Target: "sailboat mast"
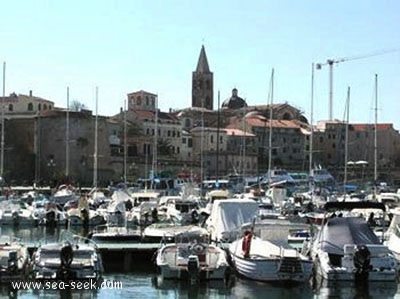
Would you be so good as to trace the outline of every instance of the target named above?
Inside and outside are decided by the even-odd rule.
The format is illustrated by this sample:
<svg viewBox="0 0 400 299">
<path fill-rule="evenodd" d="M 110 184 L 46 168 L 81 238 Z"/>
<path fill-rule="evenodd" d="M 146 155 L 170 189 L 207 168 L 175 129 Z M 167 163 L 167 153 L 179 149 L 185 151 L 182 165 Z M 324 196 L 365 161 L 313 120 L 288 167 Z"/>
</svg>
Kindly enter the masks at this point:
<svg viewBox="0 0 400 299">
<path fill-rule="evenodd" d="M 271 85 L 270 104 L 270 110 L 269 129 L 269 143 L 268 148 L 269 152 L 268 157 L 268 168 L 269 178 L 268 182 L 270 188 L 271 182 L 271 178 L 272 158 L 272 130 L 273 110 L 273 105 L 274 85 L 274 69 L 272 69 L 271 78 Z"/>
<path fill-rule="evenodd" d="M 200 148 L 200 179 L 201 189 L 201 193 L 202 195 L 203 183 L 203 174 L 204 176 L 203 169 L 203 158 L 204 140 L 204 96 L 202 99 L 202 104 L 201 121 L 201 125 Z"/>
<path fill-rule="evenodd" d="M 245 166 L 246 156 L 246 120 L 246 106 L 244 106 L 243 109 L 244 109 L 243 126 L 243 138 L 242 136 L 243 144 L 243 151 L 242 149 L 243 156 L 241 165 L 242 165 L 241 173 L 244 177 L 246 172 Z M 245 101 L 246 103 L 246 98 Z"/>
<path fill-rule="evenodd" d="M 93 187 L 96 188 L 97 186 L 97 179 L 98 157 L 97 153 L 98 155 L 98 87 L 96 87 L 96 99 L 95 108 L 96 112 L 95 119 L 95 131 L 94 150 L 94 155 L 93 174 Z"/>
<path fill-rule="evenodd" d="M 377 93 L 378 85 L 378 76 L 379 75 L 375 74 L 375 115 L 374 134 L 374 198 L 376 198 L 376 193 L 377 173 L 377 132 L 378 114 L 378 91 Z"/>
<path fill-rule="evenodd" d="M 218 98 L 217 117 L 217 141 L 216 152 L 217 150 L 216 157 L 216 182 L 218 186 L 219 170 L 219 150 L 220 126 L 220 91 L 218 91 Z"/>
<path fill-rule="evenodd" d="M 345 148 L 344 167 L 344 193 L 346 194 L 347 175 L 348 175 L 347 171 L 348 153 L 348 144 L 349 118 L 349 114 L 350 94 L 350 87 L 348 87 L 346 105 L 346 114 L 345 133 Z"/>
<path fill-rule="evenodd" d="M 309 145 L 309 174 L 311 177 L 312 173 L 313 153 L 313 116 L 314 96 L 314 63 L 312 63 L 312 67 L 311 84 L 311 94 L 310 121 L 310 128 L 311 126 Z"/>
<path fill-rule="evenodd" d="M 66 120 L 66 165 L 65 174 L 68 179 L 69 173 L 69 87 L 67 87 L 67 101 Z"/>
<path fill-rule="evenodd" d="M 126 100 L 125 98 L 124 105 L 124 165 L 123 163 L 124 171 L 124 183 L 126 186 L 127 180 L 127 107 Z"/>
<path fill-rule="evenodd" d="M 157 152 L 158 132 L 158 95 L 156 96 L 155 107 L 155 115 L 154 134 L 154 140 L 153 151 L 152 170 L 152 181 L 151 185 L 153 186 L 157 171 Z"/>
<path fill-rule="evenodd" d="M 4 131 L 5 122 L 4 117 L 5 119 L 5 110 L 4 112 L 5 106 L 4 107 L 5 101 L 5 82 L 6 66 L 6 62 L 3 62 L 3 89 L 2 96 L 3 94 L 1 106 L 2 104 L 1 111 L 1 148 L 0 167 L 0 178 L 3 179 L 4 167 L 4 149 L 5 143 L 4 139 L 5 129 Z"/>
</svg>

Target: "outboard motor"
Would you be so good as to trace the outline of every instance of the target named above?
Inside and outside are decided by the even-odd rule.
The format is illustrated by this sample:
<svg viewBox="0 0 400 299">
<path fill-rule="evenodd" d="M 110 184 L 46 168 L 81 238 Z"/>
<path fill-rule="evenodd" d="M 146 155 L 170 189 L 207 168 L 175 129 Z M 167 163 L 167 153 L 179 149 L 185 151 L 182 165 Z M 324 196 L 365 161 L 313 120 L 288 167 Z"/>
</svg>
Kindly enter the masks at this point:
<svg viewBox="0 0 400 299">
<path fill-rule="evenodd" d="M 10 253 L 9 251 L 8 266 L 8 270 L 13 273 L 15 273 L 17 271 L 18 267 L 18 262 L 17 251 L 11 251 Z"/>
<path fill-rule="evenodd" d="M 55 211 L 51 210 L 46 213 L 46 225 L 49 226 L 53 226 L 55 225 L 55 221 L 56 215 Z"/>
<path fill-rule="evenodd" d="M 358 281 L 367 281 L 370 269 L 370 261 L 371 255 L 366 245 L 358 245 L 354 253 L 354 265 L 356 268 L 356 274 L 355 279 Z"/>
<path fill-rule="evenodd" d="M 87 229 L 89 226 L 89 213 L 87 209 L 83 208 L 81 211 L 81 214 L 83 227 Z"/>
<path fill-rule="evenodd" d="M 19 224 L 19 215 L 18 211 L 13 211 L 12 214 L 13 224 L 14 226 L 18 226 Z"/>
<path fill-rule="evenodd" d="M 188 263 L 187 265 L 189 278 L 191 284 L 195 284 L 199 279 L 199 271 L 200 267 L 199 259 L 197 255 L 190 255 L 188 258 Z"/>
<path fill-rule="evenodd" d="M 72 270 L 71 269 L 71 264 L 73 260 L 73 249 L 71 244 L 66 244 L 66 245 L 62 247 L 60 253 L 60 257 L 61 265 L 58 272 L 57 273 L 57 278 L 61 280 L 67 280 L 72 279 L 74 278 L 74 274 Z"/>
</svg>

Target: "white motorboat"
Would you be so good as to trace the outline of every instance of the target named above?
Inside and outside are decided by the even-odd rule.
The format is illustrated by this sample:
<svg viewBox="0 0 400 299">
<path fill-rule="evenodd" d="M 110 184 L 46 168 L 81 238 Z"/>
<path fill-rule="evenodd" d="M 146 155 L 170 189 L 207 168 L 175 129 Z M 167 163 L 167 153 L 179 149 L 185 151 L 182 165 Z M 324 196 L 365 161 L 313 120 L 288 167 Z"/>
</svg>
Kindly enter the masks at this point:
<svg viewBox="0 0 400 299">
<path fill-rule="evenodd" d="M 161 221 L 148 225 L 143 231 L 143 242 L 148 243 L 158 243 L 162 242 L 166 243 L 170 243 L 174 242 L 176 235 L 191 229 L 193 227 L 198 227 L 191 225 L 185 226 L 175 223 L 171 221 Z"/>
<path fill-rule="evenodd" d="M 162 277 L 166 279 L 187 279 L 192 282 L 204 280 L 214 280 L 212 279 L 222 280 L 227 277 L 229 266 L 226 257 L 225 251 L 221 248 L 209 243 L 209 235 L 207 231 L 199 227 L 194 226 L 189 229 L 175 236 L 175 243 L 165 244 L 157 251 L 156 264 L 160 268 Z"/>
<path fill-rule="evenodd" d="M 85 238 L 77 236 L 65 238 L 61 242 L 51 243 L 39 246 L 32 256 L 31 268 L 32 278 L 38 280 L 86 280 L 101 281 L 104 270 L 101 257 L 95 243 Z"/>
<path fill-rule="evenodd" d="M 34 226 L 38 224 L 39 220 L 35 216 L 33 210 L 29 208 L 23 203 L 17 199 L 16 201 L 12 200 L 0 202 L 0 224 L 4 225 L 25 226 Z"/>
<path fill-rule="evenodd" d="M 0 282 L 8 282 L 25 279 L 29 273 L 29 264 L 30 258 L 29 253 L 27 247 L 14 238 L 5 234 L 0 237 Z"/>
<path fill-rule="evenodd" d="M 393 281 L 397 279 L 397 263 L 394 256 L 387 246 L 383 245 L 373 230 L 368 224 L 364 217 L 351 216 L 326 218 L 320 230 L 312 241 L 310 248 L 311 256 L 314 260 L 316 273 L 323 279 L 335 281 Z M 325 205 L 326 211 L 337 210 L 347 210 L 372 208 L 385 210 L 385 206 L 381 203 L 373 202 L 330 202 Z"/>
<path fill-rule="evenodd" d="M 398 264 L 400 265 L 400 208 L 396 208 L 391 210 L 392 215 L 393 215 L 389 228 L 386 233 L 386 240 L 387 238 L 386 244 L 390 250 L 391 250 L 396 259 Z"/>
<path fill-rule="evenodd" d="M 139 228 L 135 229 L 129 228 L 122 226 L 118 226 L 102 225 L 97 227 L 91 232 L 90 237 L 96 244 L 107 243 L 122 243 L 120 244 L 129 243 L 137 243 L 141 242 L 142 238 L 142 234 Z"/>
<path fill-rule="evenodd" d="M 234 269 L 241 275 L 249 279 L 268 282 L 276 281 L 283 282 L 306 282 L 312 277 L 313 271 L 313 263 L 311 259 L 303 255 L 293 248 L 286 248 L 277 245 L 271 242 L 252 235 L 251 231 L 247 231 L 243 237 L 231 243 L 229 247 L 229 251 Z"/>
<path fill-rule="evenodd" d="M 65 204 L 69 201 L 78 199 L 79 197 L 76 192 L 76 190 L 73 186 L 64 184 L 59 186 L 53 195 L 52 198 L 55 203 L 58 204 L 64 205 Z"/>
</svg>

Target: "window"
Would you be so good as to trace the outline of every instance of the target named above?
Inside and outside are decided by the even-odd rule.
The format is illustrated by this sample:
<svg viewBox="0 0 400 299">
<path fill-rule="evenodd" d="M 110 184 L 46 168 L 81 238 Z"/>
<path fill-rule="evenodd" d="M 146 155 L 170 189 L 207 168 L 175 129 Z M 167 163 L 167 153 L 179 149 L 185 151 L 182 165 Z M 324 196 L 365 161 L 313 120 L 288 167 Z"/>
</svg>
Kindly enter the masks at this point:
<svg viewBox="0 0 400 299">
<path fill-rule="evenodd" d="M 34 104 L 30 103 L 28 105 L 28 109 L 27 107 L 28 111 L 33 111 L 33 105 Z"/>
<path fill-rule="evenodd" d="M 9 104 L 8 109 L 8 111 L 13 111 L 13 105 L 11 104 Z"/>
<path fill-rule="evenodd" d="M 139 96 L 138 95 L 137 100 L 136 102 L 139 107 L 141 104 L 141 97 Z"/>
<path fill-rule="evenodd" d="M 44 111 L 45 110 L 47 110 L 47 105 L 45 103 L 43 106 Z"/>
<path fill-rule="evenodd" d="M 146 96 L 146 104 L 148 107 L 149 103 L 149 98 L 150 97 Z"/>
<path fill-rule="evenodd" d="M 39 102 L 38 107 L 39 112 L 41 109 L 41 104 Z"/>
<path fill-rule="evenodd" d="M 186 144 L 186 138 L 182 138 L 182 144 Z"/>
<path fill-rule="evenodd" d="M 212 135 L 210 135 L 210 143 L 213 143 L 214 141 L 214 136 Z"/>
<path fill-rule="evenodd" d="M 179 155 L 180 151 L 180 147 L 176 147 L 176 151 Z"/>
</svg>

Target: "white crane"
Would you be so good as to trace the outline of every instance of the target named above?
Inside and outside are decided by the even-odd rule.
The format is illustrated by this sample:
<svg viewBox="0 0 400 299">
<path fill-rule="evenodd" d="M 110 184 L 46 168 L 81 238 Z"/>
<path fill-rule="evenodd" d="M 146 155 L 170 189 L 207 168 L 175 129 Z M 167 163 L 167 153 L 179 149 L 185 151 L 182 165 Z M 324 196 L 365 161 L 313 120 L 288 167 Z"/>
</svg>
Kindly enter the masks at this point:
<svg viewBox="0 0 400 299">
<path fill-rule="evenodd" d="M 343 62 L 348 61 L 366 58 L 370 58 L 369 57 L 381 55 L 393 52 L 400 51 L 400 49 L 396 48 L 398 49 L 380 50 L 382 51 L 370 52 L 372 53 L 356 56 L 348 57 L 337 59 L 329 59 L 324 63 L 317 63 L 316 65 L 316 69 L 319 70 L 325 65 L 329 65 L 329 120 L 333 120 L 333 65 L 336 64 Z"/>
</svg>

